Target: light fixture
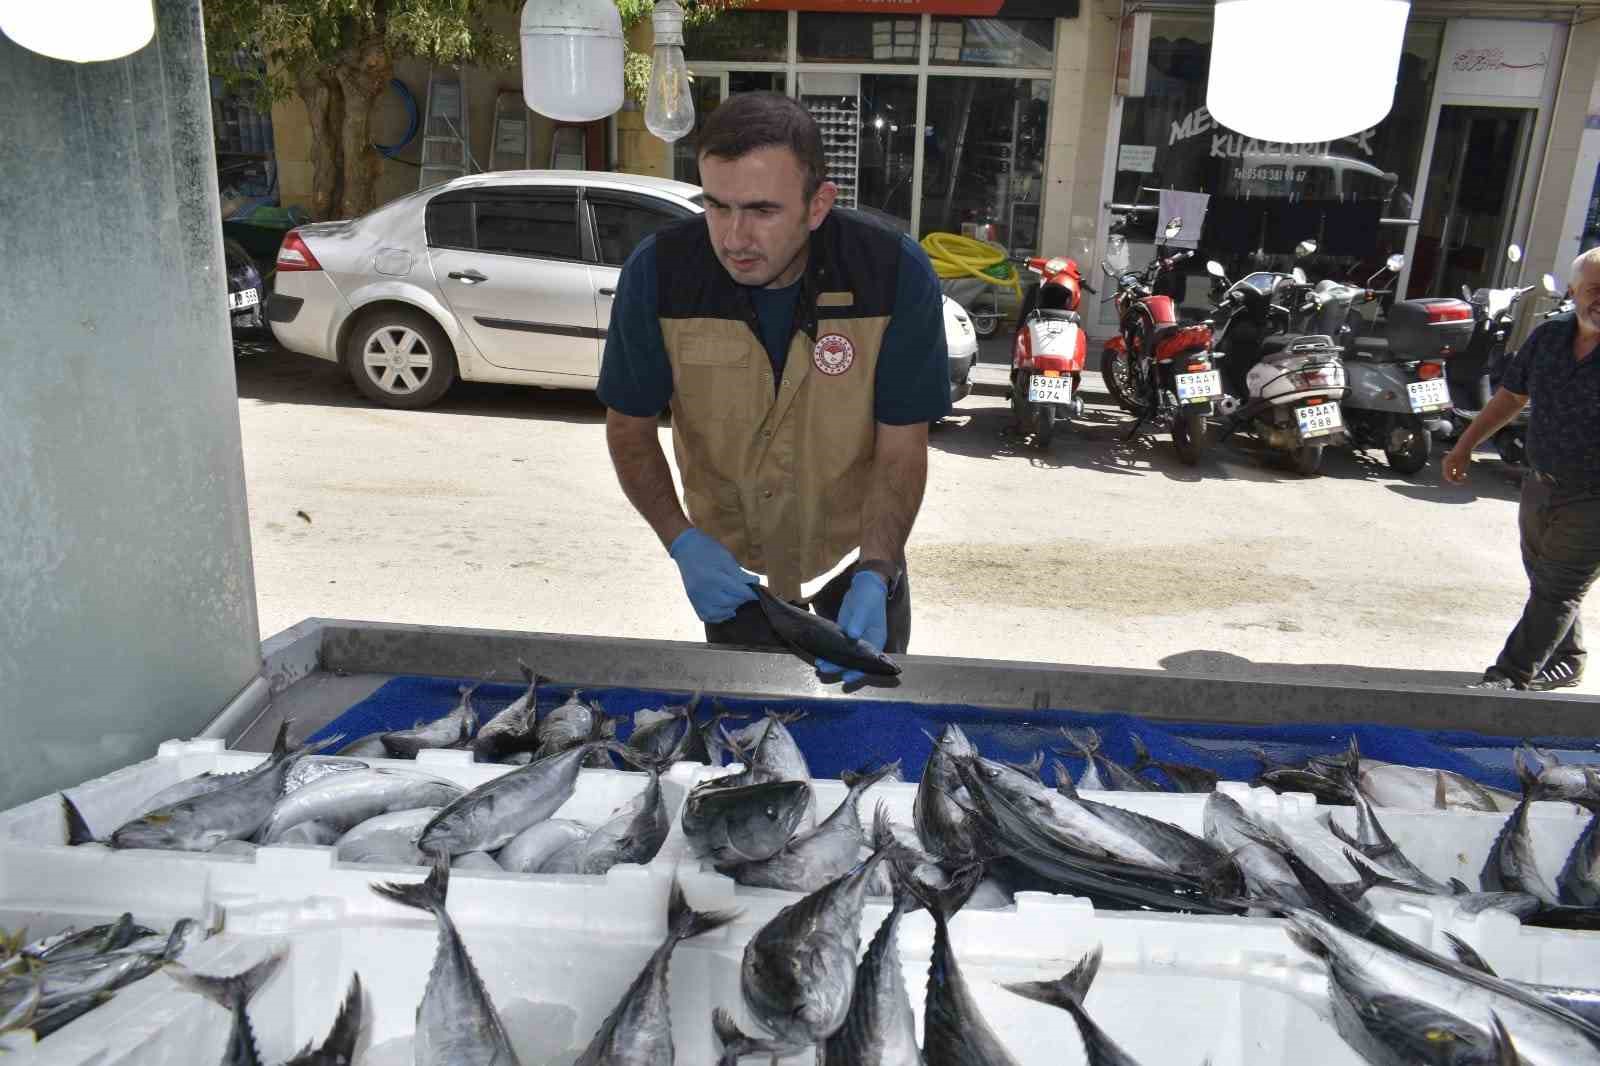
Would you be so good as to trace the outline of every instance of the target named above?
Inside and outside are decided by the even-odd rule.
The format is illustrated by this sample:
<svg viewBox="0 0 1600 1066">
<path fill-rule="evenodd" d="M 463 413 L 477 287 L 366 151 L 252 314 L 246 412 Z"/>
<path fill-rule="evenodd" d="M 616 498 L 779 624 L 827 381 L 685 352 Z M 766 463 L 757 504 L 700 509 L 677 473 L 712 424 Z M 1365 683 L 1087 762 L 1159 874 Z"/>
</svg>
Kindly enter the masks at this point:
<svg viewBox="0 0 1600 1066">
<path fill-rule="evenodd" d="M 47 57 L 81 63 L 120 59 L 139 51 L 153 38 L 155 26 L 152 0 L 10 0 L 0 0 L 0 32 L 19 46 Z"/>
<path fill-rule="evenodd" d="M 612 0 L 527 0 L 521 11 L 520 26 L 523 93 L 529 109 L 561 122 L 588 122 L 607 117 L 619 110 L 623 101 L 623 36 L 619 11 Z"/>
<path fill-rule="evenodd" d="M 1325 142 L 1356 134 L 1379 123 L 1391 111 L 1409 7 L 1409 0 L 1216 0 L 1206 109 L 1219 125 L 1254 139 L 1288 143 Z M 1324 87 L 1313 93 L 1285 91 L 1291 85 Z"/>
<path fill-rule="evenodd" d="M 650 132 L 663 141 L 674 142 L 688 134 L 694 126 L 695 114 L 683 49 L 683 11 L 677 0 L 657 0 L 652 11 L 652 26 L 654 34 L 651 80 L 645 107 L 645 125 Z"/>
</svg>

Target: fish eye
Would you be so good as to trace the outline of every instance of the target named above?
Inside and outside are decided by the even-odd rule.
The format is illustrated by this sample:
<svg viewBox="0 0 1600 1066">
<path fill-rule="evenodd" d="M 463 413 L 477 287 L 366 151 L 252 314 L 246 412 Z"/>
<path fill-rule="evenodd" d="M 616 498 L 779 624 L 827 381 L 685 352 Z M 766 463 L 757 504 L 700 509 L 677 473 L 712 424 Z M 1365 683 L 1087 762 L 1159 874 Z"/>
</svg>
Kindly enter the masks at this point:
<svg viewBox="0 0 1600 1066">
<path fill-rule="evenodd" d="M 778 821 L 779 815 L 775 807 L 769 805 L 764 810 L 764 814 L 769 820 Z"/>
<path fill-rule="evenodd" d="M 982 770 L 985 776 L 991 779 L 995 779 L 999 777 L 999 770 L 996 768 L 989 768 L 987 767 Z"/>
</svg>

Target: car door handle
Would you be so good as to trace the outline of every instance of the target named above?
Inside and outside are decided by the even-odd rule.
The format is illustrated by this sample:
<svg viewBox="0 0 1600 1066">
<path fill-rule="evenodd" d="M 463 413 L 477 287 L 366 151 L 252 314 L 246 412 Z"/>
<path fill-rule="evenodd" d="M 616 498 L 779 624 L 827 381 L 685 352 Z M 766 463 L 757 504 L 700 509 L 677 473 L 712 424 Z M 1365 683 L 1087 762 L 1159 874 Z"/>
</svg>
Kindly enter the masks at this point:
<svg viewBox="0 0 1600 1066">
<path fill-rule="evenodd" d="M 612 287 L 602 287 L 598 289 L 598 294 L 605 296 L 610 296 L 614 297 L 616 293 L 616 289 Z"/>
<path fill-rule="evenodd" d="M 469 269 L 465 271 L 453 271 L 448 274 L 449 278 L 461 281 L 470 285 L 488 280 L 487 276 L 473 269 Z"/>
</svg>

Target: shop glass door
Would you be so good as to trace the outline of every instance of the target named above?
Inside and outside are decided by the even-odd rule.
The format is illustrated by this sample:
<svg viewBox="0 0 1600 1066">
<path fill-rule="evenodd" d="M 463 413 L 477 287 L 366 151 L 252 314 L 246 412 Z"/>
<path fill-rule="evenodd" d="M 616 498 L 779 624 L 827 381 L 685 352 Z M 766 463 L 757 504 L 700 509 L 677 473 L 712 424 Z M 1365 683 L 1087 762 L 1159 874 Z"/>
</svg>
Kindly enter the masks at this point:
<svg viewBox="0 0 1600 1066">
<path fill-rule="evenodd" d="M 1441 107 L 1408 290 L 1408 297 L 1459 295 L 1463 288 L 1495 287 L 1504 274 L 1506 250 L 1518 204 L 1528 148 L 1537 113 L 1534 109 L 1472 106 L 1445 106 Z"/>
</svg>

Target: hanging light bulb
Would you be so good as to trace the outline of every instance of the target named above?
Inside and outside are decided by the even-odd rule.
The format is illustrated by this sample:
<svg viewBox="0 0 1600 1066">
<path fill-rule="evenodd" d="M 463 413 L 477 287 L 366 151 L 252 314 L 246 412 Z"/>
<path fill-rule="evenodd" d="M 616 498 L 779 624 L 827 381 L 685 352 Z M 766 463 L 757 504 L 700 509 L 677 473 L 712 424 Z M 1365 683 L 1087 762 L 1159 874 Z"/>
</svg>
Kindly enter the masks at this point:
<svg viewBox="0 0 1600 1066">
<path fill-rule="evenodd" d="M 674 142 L 686 135 L 693 129 L 695 118 L 694 107 L 683 50 L 683 11 L 677 0 L 656 0 L 652 15 L 654 37 L 651 80 L 645 108 L 645 125 L 650 132 L 663 141 Z"/>
<path fill-rule="evenodd" d="M 30 0 L 0 0 L 0 32 L 20 46 L 47 57 L 81 63 L 120 59 L 139 51 L 153 38 L 155 26 L 151 0 Z"/>
<path fill-rule="evenodd" d="M 526 0 L 520 15 L 521 54 L 524 97 L 529 109 L 561 122 L 588 122 L 607 117 L 620 109 L 623 99 L 623 37 L 620 16 L 613 0 Z"/>
<path fill-rule="evenodd" d="M 1207 105 L 1212 118 L 1220 125 L 1251 138 L 1279 142 L 1327 142 L 1358 133 L 1380 122 L 1391 111 L 1409 7 L 1409 0 L 1216 0 Z M 1312 94 L 1284 91 L 1290 85 L 1327 87 Z M 1314 40 L 1306 38 L 1306 27 L 1315 27 Z"/>
</svg>

